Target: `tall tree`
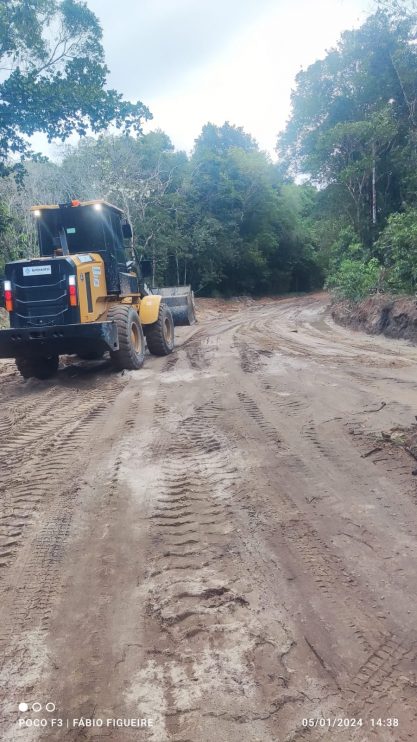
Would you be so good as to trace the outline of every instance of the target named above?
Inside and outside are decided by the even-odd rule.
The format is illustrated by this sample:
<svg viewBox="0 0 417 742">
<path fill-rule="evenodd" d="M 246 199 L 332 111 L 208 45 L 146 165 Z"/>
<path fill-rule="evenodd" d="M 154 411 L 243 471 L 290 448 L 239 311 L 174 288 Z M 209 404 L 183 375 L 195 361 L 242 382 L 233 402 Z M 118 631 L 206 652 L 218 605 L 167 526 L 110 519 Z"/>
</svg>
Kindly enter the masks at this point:
<svg viewBox="0 0 417 742">
<path fill-rule="evenodd" d="M 101 28 L 98 20 L 83 0 L 8 0 L 0 3 L 0 151 L 0 176 L 18 168 L 18 163 L 9 161 L 11 157 L 27 158 L 33 153 L 27 139 L 36 132 L 44 132 L 50 138 L 66 139 L 73 131 L 83 136 L 90 130 L 97 133 L 112 123 L 119 129 L 140 132 L 142 120 L 151 118 L 151 114 L 141 102 L 130 103 L 114 90 L 106 89 L 107 68 L 105 64 Z"/>
<path fill-rule="evenodd" d="M 351 224 L 364 244 L 372 246 L 389 213 L 400 208 L 416 187 L 417 84 L 416 16 L 396 3 L 382 3 L 380 8 L 357 30 L 345 32 L 336 48 L 298 75 L 292 99 L 292 116 L 278 143 L 278 151 L 292 173 L 305 173 L 322 188 L 338 186 L 340 198 L 348 201 Z"/>
<path fill-rule="evenodd" d="M 295 287 L 303 289 L 316 283 L 318 275 L 317 269 L 303 271 L 304 261 L 316 264 L 314 255 L 303 251 L 310 250 L 301 229 L 297 230 L 296 223 L 299 214 L 287 191 L 281 188 L 282 182 L 277 170 L 264 153 L 260 152 L 254 140 L 240 128 L 232 127 L 227 123 L 220 127 L 206 125 L 197 141 L 191 161 L 191 178 L 189 202 L 193 204 L 193 223 L 189 226 L 196 256 L 194 267 L 197 271 L 194 281 L 209 290 L 237 293 L 243 292 L 256 293 L 264 291 L 287 291 Z"/>
<path fill-rule="evenodd" d="M 152 265 L 152 282 L 157 285 L 191 282 L 195 290 L 201 293 L 254 293 L 302 290 L 319 285 L 320 279 L 310 222 L 316 191 L 309 186 L 283 185 L 278 170 L 243 131 L 226 124 L 225 127 L 205 127 L 194 154 L 189 158 L 184 153 L 175 151 L 169 138 L 160 130 L 142 136 L 110 135 L 82 139 L 76 147 L 65 147 L 65 155 L 60 164 L 29 162 L 22 189 L 12 177 L 0 179 L 0 199 L 7 207 L 4 216 L 11 218 L 14 231 L 21 225 L 19 240 L 12 239 L 11 222 L 4 219 L 4 254 L 10 256 L 9 245 L 15 242 L 25 246 L 27 255 L 32 253 L 34 234 L 27 207 L 41 198 L 45 202 L 60 202 L 75 198 L 85 199 L 102 197 L 123 207 L 133 225 L 135 247 Z"/>
</svg>

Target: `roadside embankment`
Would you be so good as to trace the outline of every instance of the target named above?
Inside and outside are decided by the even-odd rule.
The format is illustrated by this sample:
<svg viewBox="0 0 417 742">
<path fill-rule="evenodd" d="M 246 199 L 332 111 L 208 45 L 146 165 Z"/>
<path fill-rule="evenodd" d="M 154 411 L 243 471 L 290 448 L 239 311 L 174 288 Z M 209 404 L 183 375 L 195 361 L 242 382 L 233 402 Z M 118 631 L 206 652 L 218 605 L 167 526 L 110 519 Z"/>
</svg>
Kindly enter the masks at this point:
<svg viewBox="0 0 417 742">
<path fill-rule="evenodd" d="M 332 303 L 331 311 L 333 319 L 341 325 L 364 331 L 370 334 L 383 334 L 387 337 L 405 339 L 417 344 L 417 299 L 408 297 L 396 297 L 384 295 L 375 295 L 357 303 L 345 300 Z"/>
</svg>

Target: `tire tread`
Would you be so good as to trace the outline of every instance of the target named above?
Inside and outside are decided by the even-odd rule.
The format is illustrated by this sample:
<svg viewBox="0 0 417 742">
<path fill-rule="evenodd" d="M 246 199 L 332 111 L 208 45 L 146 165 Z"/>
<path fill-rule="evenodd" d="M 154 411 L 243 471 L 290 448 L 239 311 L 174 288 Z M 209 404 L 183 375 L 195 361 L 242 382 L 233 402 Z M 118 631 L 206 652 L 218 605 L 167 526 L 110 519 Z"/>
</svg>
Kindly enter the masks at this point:
<svg viewBox="0 0 417 742">
<path fill-rule="evenodd" d="M 147 344 L 150 353 L 157 356 L 164 356 L 169 355 L 172 351 L 174 347 L 169 347 L 164 339 L 163 330 L 163 324 L 166 312 L 170 312 L 169 308 L 161 302 L 159 309 L 158 320 L 154 323 L 148 326 L 145 331 Z"/>
<path fill-rule="evenodd" d="M 113 365 L 119 370 L 135 370 L 139 368 L 143 365 L 144 357 L 144 339 L 142 336 L 143 349 L 142 358 L 139 364 L 135 356 L 131 344 L 130 337 L 129 316 L 132 311 L 132 306 L 119 304 L 110 309 L 108 313 L 108 319 L 114 321 L 117 326 L 118 330 L 119 350 L 110 352 Z M 143 337 L 143 331 L 138 317 L 136 311 L 135 312 L 138 322 Z"/>
</svg>

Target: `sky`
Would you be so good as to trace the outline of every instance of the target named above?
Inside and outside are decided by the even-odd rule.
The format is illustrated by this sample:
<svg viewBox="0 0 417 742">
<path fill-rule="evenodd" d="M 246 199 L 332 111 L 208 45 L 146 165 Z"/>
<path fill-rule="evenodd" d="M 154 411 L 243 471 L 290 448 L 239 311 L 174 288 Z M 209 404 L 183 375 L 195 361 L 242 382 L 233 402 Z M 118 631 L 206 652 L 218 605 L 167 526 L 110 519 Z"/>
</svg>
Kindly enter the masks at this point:
<svg viewBox="0 0 417 742">
<path fill-rule="evenodd" d="M 144 130 L 161 128 L 170 136 L 176 148 L 190 151 L 204 124 L 209 121 L 219 125 L 226 121 L 241 126 L 255 137 L 261 147 L 273 157 L 278 132 L 283 129 L 290 114 L 290 97 L 297 72 L 325 55 L 326 50 L 334 46 L 342 31 L 359 25 L 374 6 L 371 0 L 117 0 L 86 0 L 101 21 L 106 59 L 110 72 L 108 83 L 131 100 L 144 102 L 153 113 L 154 119 Z"/>
</svg>

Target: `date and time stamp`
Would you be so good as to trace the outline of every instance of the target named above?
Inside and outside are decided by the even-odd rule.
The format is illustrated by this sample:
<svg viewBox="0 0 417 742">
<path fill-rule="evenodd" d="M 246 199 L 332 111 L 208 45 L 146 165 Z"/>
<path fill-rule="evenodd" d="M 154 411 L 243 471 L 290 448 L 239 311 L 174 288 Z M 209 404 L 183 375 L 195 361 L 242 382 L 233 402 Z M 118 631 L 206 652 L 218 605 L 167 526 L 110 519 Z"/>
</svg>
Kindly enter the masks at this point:
<svg viewBox="0 0 417 742">
<path fill-rule="evenodd" d="M 373 729 L 384 728 L 395 728 L 399 727 L 399 719 L 395 717 L 373 717 L 366 719 L 360 717 L 356 718 L 348 717 L 317 717 L 313 718 L 302 718 L 302 727 L 330 729 L 348 729 L 366 727 Z"/>
<path fill-rule="evenodd" d="M 70 728 L 86 729 L 92 727 L 133 727 L 143 729 L 154 726 L 154 720 L 150 718 L 139 718 L 130 719 L 120 718 L 83 718 L 67 719 L 56 717 L 54 713 L 56 708 L 55 704 L 51 702 L 44 704 L 37 702 L 30 704 L 22 702 L 17 705 L 20 716 L 17 721 L 19 728 L 38 728 L 52 727 L 57 729 Z M 327 716 L 307 717 L 301 718 L 301 728 L 319 728 L 323 730 L 351 730 L 357 728 L 372 730 L 385 728 L 395 730 L 400 726 L 400 719 L 396 717 L 375 715 L 368 718 L 344 716 Z M 49 712 L 45 715 L 44 711 Z"/>
</svg>

